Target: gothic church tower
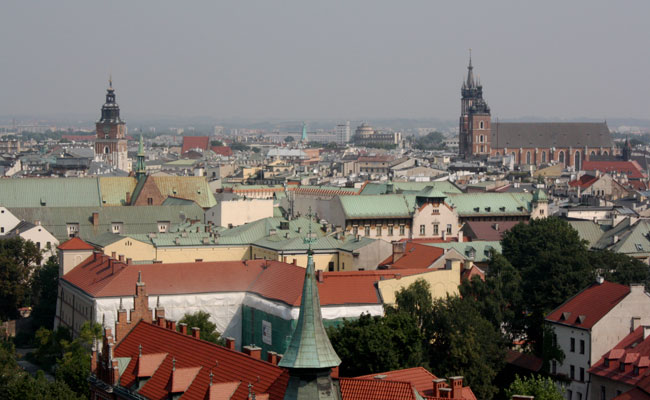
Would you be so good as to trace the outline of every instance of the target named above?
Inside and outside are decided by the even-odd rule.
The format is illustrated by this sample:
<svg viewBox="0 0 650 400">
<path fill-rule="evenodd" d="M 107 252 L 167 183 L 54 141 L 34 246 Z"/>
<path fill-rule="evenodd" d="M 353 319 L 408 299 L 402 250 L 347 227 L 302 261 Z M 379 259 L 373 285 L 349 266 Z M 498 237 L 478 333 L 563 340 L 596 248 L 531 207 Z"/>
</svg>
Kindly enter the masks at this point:
<svg viewBox="0 0 650 400">
<path fill-rule="evenodd" d="M 461 113 L 459 125 L 459 155 L 464 158 L 469 158 L 474 156 L 481 157 L 489 157 L 491 150 L 491 122 L 490 109 L 483 97 L 482 86 L 478 80 L 474 78 L 472 62 L 470 54 L 467 77 L 462 83 L 461 92 Z"/>
</svg>

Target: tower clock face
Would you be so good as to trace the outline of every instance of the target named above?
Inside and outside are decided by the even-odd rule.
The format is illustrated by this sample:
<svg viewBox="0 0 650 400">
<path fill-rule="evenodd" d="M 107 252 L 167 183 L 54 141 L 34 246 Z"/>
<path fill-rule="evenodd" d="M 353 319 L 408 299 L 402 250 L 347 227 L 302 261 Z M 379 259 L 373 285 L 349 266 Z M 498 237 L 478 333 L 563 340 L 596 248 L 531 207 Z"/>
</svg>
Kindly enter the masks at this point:
<svg viewBox="0 0 650 400">
<path fill-rule="evenodd" d="M 106 134 L 108 134 L 110 130 L 110 127 L 108 125 L 104 125 L 103 128 L 103 132 Z"/>
</svg>

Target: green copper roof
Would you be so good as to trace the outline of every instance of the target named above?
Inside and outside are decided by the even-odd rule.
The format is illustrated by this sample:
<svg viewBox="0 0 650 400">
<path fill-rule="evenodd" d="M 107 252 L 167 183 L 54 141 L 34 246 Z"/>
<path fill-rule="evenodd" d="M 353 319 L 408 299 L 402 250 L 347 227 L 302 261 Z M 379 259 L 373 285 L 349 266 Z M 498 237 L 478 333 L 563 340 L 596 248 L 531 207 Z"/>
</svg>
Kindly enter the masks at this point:
<svg viewBox="0 0 650 400">
<path fill-rule="evenodd" d="M 539 189 L 536 189 L 533 194 L 533 202 L 548 202 L 548 198 L 546 194 L 543 190 Z"/>
<path fill-rule="evenodd" d="M 429 186 L 446 194 L 453 193 L 461 193 L 461 190 L 452 183 L 448 181 L 435 181 L 431 182 L 390 182 L 382 183 L 370 182 L 365 185 L 361 193 L 362 195 L 387 194 L 391 189 L 393 193 L 407 193 L 414 194 L 424 189 Z"/>
<path fill-rule="evenodd" d="M 340 365 L 341 361 L 333 348 L 323 325 L 318 290 L 314 276 L 314 265 L 313 256 L 309 254 L 303 287 L 299 318 L 288 348 L 279 364 L 280 367 L 313 369 L 318 368 L 331 368 Z"/>
<path fill-rule="evenodd" d="M 413 210 L 413 203 L 406 198 L 407 196 L 400 194 L 387 194 L 385 195 L 349 196 L 339 196 L 340 201 L 346 218 L 360 219 L 367 218 L 410 218 Z"/>
<path fill-rule="evenodd" d="M 532 197 L 532 193 L 464 193 L 460 194 L 451 194 L 447 196 L 445 202 L 456 208 L 459 216 L 488 215 L 528 215 L 532 209 L 531 205 Z"/>
</svg>

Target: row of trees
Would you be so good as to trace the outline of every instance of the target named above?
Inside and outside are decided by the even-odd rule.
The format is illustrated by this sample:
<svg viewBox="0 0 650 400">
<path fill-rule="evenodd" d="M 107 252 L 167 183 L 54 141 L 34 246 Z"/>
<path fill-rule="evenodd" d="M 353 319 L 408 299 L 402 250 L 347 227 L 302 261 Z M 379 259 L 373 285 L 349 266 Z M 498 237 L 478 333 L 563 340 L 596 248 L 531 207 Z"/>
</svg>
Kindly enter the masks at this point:
<svg viewBox="0 0 650 400">
<path fill-rule="evenodd" d="M 564 355 L 544 339 L 544 317 L 563 302 L 594 281 L 597 274 L 618 283 L 648 282 L 648 268 L 642 262 L 623 255 L 605 251 L 592 252 L 566 221 L 554 217 L 520 224 L 504 235 L 502 242 L 503 254 L 493 253 L 485 281 L 477 277 L 470 281 L 463 282 L 460 288 L 461 295 L 432 300 L 427 282 L 419 281 L 397 293 L 395 307 L 387 307 L 383 318 L 364 315 L 358 320 L 344 322 L 340 327 L 329 329 L 330 339 L 342 360 L 341 373 L 344 377 L 376 373 L 389 370 L 419 366 L 429 368 L 438 376 L 463 375 L 478 398 L 489 400 L 511 382 L 497 384 L 495 380 L 504 367 L 504 356 L 515 340 L 524 340 L 524 350 L 544 357 L 546 362 L 555 359 L 561 361 Z M 532 382 L 521 380 L 515 382 L 520 393 L 534 395 L 535 390 L 548 386 L 548 382 Z M 521 393 L 528 386 L 538 388 Z"/>
</svg>

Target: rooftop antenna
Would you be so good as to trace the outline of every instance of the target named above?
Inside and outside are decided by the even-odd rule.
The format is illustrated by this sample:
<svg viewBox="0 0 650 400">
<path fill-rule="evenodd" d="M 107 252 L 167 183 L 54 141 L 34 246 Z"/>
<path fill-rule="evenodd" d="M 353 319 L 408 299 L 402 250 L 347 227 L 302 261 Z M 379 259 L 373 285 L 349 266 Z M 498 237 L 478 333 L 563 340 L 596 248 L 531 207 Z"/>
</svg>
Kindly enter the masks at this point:
<svg viewBox="0 0 650 400">
<path fill-rule="evenodd" d="M 112 88 L 112 73 L 109 73 L 109 88 L 113 89 Z"/>
</svg>

